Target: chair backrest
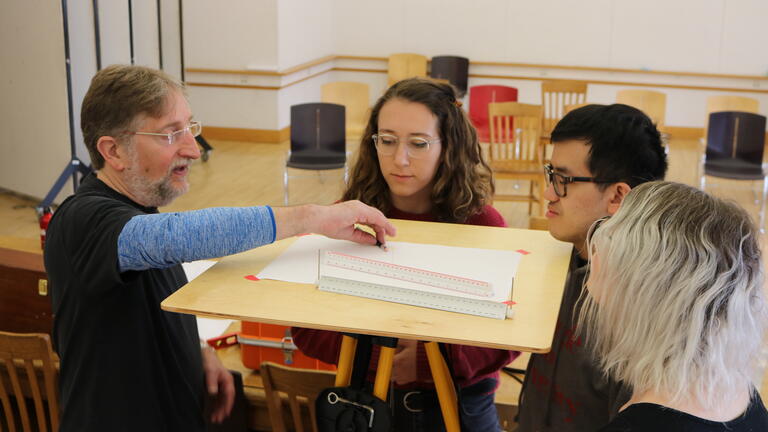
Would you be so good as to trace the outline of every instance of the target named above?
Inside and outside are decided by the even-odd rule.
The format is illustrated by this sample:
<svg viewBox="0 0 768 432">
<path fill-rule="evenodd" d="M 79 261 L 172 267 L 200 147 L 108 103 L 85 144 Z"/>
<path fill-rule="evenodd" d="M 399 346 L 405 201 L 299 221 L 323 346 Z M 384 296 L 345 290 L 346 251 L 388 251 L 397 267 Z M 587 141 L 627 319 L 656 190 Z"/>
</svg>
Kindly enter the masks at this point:
<svg viewBox="0 0 768 432">
<path fill-rule="evenodd" d="M 540 143 L 543 108 L 539 105 L 533 105 L 514 102 L 489 103 L 490 139 L 490 145 L 489 154 L 491 161 L 511 160 L 542 163 L 542 155 Z"/>
<path fill-rule="evenodd" d="M 491 103 L 500 102 L 516 102 L 518 99 L 518 92 L 517 88 L 499 85 L 477 85 L 470 88 L 469 97 L 470 101 L 469 110 L 469 116 L 478 133 L 478 137 L 481 142 L 489 142 L 489 128 L 488 105 Z"/>
<path fill-rule="evenodd" d="M 714 112 L 727 111 L 738 111 L 759 114 L 759 101 L 753 98 L 741 96 L 727 95 L 720 95 L 718 96 L 712 96 L 707 98 L 706 114 L 704 132 L 704 136 L 707 137 L 707 132 L 709 117 L 710 114 Z"/>
<path fill-rule="evenodd" d="M 327 103 L 339 104 L 345 106 L 345 116 L 347 135 L 358 135 L 362 133 L 365 127 L 370 107 L 370 103 L 369 88 L 368 84 L 357 82 L 346 82 L 340 81 L 326 83 L 321 88 L 321 101 Z"/>
<path fill-rule="evenodd" d="M 567 105 L 581 104 L 586 102 L 587 82 L 564 80 L 562 81 L 543 81 L 541 86 L 542 90 L 542 104 L 544 111 L 543 117 L 542 134 L 549 136 L 554 127 L 565 113 L 564 108 Z"/>
<path fill-rule="evenodd" d="M 335 382 L 335 373 L 331 372 L 287 367 L 270 362 L 263 362 L 260 367 L 260 373 L 264 386 L 268 409 L 274 432 L 284 432 L 288 430 L 284 420 L 282 408 L 282 394 L 286 395 L 295 431 L 300 432 L 310 430 L 317 432 L 315 402 L 317 395 L 326 388 L 333 387 Z M 308 411 L 309 417 L 305 416 Z M 310 428 L 305 427 L 310 424 Z"/>
<path fill-rule="evenodd" d="M 438 79 L 447 79 L 449 83 L 453 85 L 458 89 L 460 98 L 467 92 L 469 59 L 464 57 L 456 56 L 436 56 L 431 58 L 430 77 Z"/>
<path fill-rule="evenodd" d="M 647 90 L 626 89 L 617 92 L 616 102 L 634 107 L 646 114 L 657 127 L 659 130 L 665 126 L 666 108 L 666 94 L 659 92 Z"/>
<path fill-rule="evenodd" d="M 765 140 L 766 117 L 758 114 L 735 111 L 722 111 L 710 114 L 706 153 L 706 161 L 729 159 L 738 159 L 758 167 L 762 165 Z"/>
<path fill-rule="evenodd" d="M 401 53 L 390 55 L 388 61 L 388 85 L 390 86 L 401 80 L 414 77 L 427 77 L 427 58 L 421 54 Z"/>
<path fill-rule="evenodd" d="M 538 216 L 529 216 L 529 224 L 528 229 L 535 230 L 548 230 L 548 220 L 546 217 Z"/>
<path fill-rule="evenodd" d="M 346 149 L 345 112 L 345 106 L 329 103 L 308 103 L 291 106 L 291 123 L 290 132 L 292 153 L 310 150 L 327 150 L 344 154 Z"/>
<path fill-rule="evenodd" d="M 42 431 L 57 431 L 59 421 L 58 398 L 58 378 L 55 363 L 55 358 L 49 336 L 45 334 L 24 334 L 0 332 L 0 400 L 9 431 L 16 431 L 15 420 L 17 414 L 23 431 L 37 430 Z M 32 399 L 33 407 L 27 407 L 27 399 Z M 14 415 L 12 402 L 15 398 L 16 413 Z M 3 423 L 0 419 L 0 430 Z"/>
</svg>

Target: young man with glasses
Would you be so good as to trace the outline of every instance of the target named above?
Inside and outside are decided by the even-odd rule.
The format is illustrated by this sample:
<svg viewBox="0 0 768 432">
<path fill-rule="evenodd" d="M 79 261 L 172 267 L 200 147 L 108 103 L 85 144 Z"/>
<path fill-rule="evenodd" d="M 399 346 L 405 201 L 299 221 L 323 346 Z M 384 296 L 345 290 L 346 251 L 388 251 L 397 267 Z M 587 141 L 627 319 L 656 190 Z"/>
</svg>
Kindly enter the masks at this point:
<svg viewBox="0 0 768 432">
<path fill-rule="evenodd" d="M 666 157 L 659 132 L 647 116 L 637 109 L 621 104 L 608 105 L 589 105 L 570 112 L 558 123 L 552 133 L 553 152 L 550 164 L 545 165 L 545 175 L 548 181 L 545 197 L 549 202 L 546 215 L 549 221 L 549 231 L 556 239 L 572 243 L 575 249 L 557 323 L 551 352 L 545 355 L 531 355 L 520 399 L 518 431 L 593 431 L 608 423 L 630 396 L 630 392 L 619 383 L 606 379 L 585 347 L 583 335 L 576 334 L 575 320 L 578 315 L 578 302 L 587 268 L 586 239 L 592 225 L 601 218 L 615 213 L 630 190 L 641 183 L 664 178 L 667 168 Z"/>
<path fill-rule="evenodd" d="M 115 65 L 96 73 L 82 105 L 81 125 L 95 173 L 85 178 L 75 194 L 62 203 L 50 221 L 44 255 L 51 288 L 54 315 L 53 341 L 60 357 L 61 431 L 102 431 L 129 430 L 204 431 L 203 404 L 205 392 L 212 397 L 211 421 L 220 422 L 229 414 L 235 396 L 232 378 L 209 348 L 201 350 L 194 316 L 161 311 L 160 302 L 188 281 L 179 263 L 233 254 L 307 231 L 374 245 L 395 232 L 382 213 L 357 201 L 330 206 L 212 208 L 190 212 L 162 214 L 157 210 L 187 191 L 190 164 L 201 155 L 194 138 L 202 128 L 193 118 L 180 82 L 159 71 L 143 67 Z M 376 231 L 376 238 L 355 228 L 355 224 L 369 225 Z"/>
</svg>

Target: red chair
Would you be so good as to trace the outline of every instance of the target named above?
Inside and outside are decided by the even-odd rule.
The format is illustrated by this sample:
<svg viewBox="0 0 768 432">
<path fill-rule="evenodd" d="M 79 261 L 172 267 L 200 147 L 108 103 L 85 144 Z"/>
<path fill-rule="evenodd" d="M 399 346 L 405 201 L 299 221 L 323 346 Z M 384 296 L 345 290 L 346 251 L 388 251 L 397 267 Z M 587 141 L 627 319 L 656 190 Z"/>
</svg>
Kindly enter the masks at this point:
<svg viewBox="0 0 768 432">
<path fill-rule="evenodd" d="M 470 97 L 469 116 L 472 123 L 477 130 L 480 142 L 490 142 L 488 104 L 498 102 L 516 102 L 518 99 L 518 92 L 517 88 L 499 85 L 478 85 L 470 87 Z"/>
</svg>

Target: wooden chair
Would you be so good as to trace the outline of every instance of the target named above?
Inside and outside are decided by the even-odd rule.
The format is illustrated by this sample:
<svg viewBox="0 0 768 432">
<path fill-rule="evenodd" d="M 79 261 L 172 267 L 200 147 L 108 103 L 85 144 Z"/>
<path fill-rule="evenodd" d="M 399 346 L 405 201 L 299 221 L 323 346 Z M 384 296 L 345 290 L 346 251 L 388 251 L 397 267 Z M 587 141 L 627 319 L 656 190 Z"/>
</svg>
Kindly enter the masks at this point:
<svg viewBox="0 0 768 432">
<path fill-rule="evenodd" d="M 538 216 L 529 216 L 529 225 L 528 229 L 533 230 L 544 230 L 544 231 L 548 230 L 548 220 L 546 217 Z"/>
<path fill-rule="evenodd" d="M 346 131 L 347 139 L 351 137 L 359 137 L 363 132 L 365 128 L 370 107 L 369 87 L 366 83 L 338 81 L 324 84 L 321 88 L 321 102 L 332 103 L 345 106 Z"/>
<path fill-rule="evenodd" d="M 50 337 L 45 334 L 34 333 L 26 334 L 0 332 L 0 399 L 8 428 L 11 432 L 16 431 L 15 419 L 20 419 L 23 432 L 35 430 L 45 432 L 58 430 L 59 415 L 58 404 L 58 378 L 55 364 L 56 358 L 51 346 Z M 32 400 L 34 407 L 34 416 L 27 404 L 28 399 Z M 3 423 L 0 419 L 0 430 Z M 47 416 L 45 408 L 47 404 Z"/>
<path fill-rule="evenodd" d="M 285 432 L 289 430 L 284 420 L 282 409 L 282 398 L 281 393 L 287 395 L 287 401 L 290 409 L 294 430 L 300 432 L 307 430 L 317 432 L 315 405 L 315 400 L 318 394 L 326 388 L 333 387 L 335 380 L 335 373 L 331 372 L 287 367 L 270 362 L 263 362 L 260 368 L 260 373 L 264 387 L 269 415 L 271 420 L 273 431 L 278 432 Z"/>
<path fill-rule="evenodd" d="M 390 55 L 388 61 L 388 85 L 390 86 L 401 80 L 414 77 L 427 77 L 427 58 L 421 54 L 402 53 Z"/>
<path fill-rule="evenodd" d="M 711 113 L 725 111 L 738 111 L 759 114 L 759 101 L 753 98 L 741 96 L 726 95 L 725 95 L 707 97 L 706 116 L 703 137 L 707 137 L 709 117 Z"/>
<path fill-rule="evenodd" d="M 499 179 L 529 180 L 530 184 L 530 190 L 528 195 L 503 195 L 497 194 L 494 198 L 499 200 L 528 201 L 530 215 L 533 202 L 538 202 L 542 215 L 544 211 L 544 201 L 545 179 L 543 169 L 543 147 L 540 143 L 543 108 L 539 105 L 532 105 L 513 102 L 489 103 L 490 142 L 489 155 L 489 161 L 495 177 Z M 534 192 L 534 185 L 538 190 L 538 197 Z M 514 127 L 509 126 L 514 117 Z"/>
<path fill-rule="evenodd" d="M 665 127 L 666 105 L 666 94 L 659 92 L 647 90 L 619 90 L 617 94 L 616 102 L 634 107 L 640 110 L 647 115 L 656 126 L 658 130 L 663 132 Z"/>
<path fill-rule="evenodd" d="M 586 102 L 587 82 L 565 80 L 561 81 L 542 81 L 542 92 L 543 120 L 542 129 L 542 138 L 548 141 L 551 133 L 558 121 L 562 118 L 565 113 L 565 106 L 569 105 L 582 104 Z"/>
</svg>

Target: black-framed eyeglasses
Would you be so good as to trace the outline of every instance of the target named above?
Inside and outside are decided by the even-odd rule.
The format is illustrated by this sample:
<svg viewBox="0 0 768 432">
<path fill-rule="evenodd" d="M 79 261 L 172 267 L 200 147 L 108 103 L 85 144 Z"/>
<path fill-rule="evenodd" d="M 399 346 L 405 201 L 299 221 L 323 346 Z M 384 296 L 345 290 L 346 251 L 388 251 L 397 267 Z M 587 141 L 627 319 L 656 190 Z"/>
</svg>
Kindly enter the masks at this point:
<svg viewBox="0 0 768 432">
<path fill-rule="evenodd" d="M 567 193 L 567 184 L 577 182 L 588 182 L 601 184 L 610 183 L 614 183 L 617 181 L 599 179 L 592 177 L 588 177 L 568 176 L 555 172 L 553 166 L 550 164 L 545 164 L 544 167 L 546 177 L 548 184 L 553 184 L 553 189 L 556 195 L 561 198 L 566 197 Z"/>
</svg>

